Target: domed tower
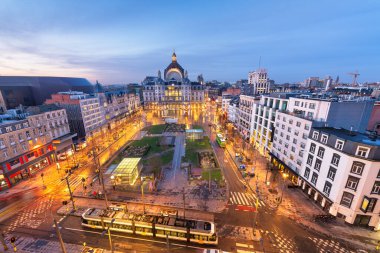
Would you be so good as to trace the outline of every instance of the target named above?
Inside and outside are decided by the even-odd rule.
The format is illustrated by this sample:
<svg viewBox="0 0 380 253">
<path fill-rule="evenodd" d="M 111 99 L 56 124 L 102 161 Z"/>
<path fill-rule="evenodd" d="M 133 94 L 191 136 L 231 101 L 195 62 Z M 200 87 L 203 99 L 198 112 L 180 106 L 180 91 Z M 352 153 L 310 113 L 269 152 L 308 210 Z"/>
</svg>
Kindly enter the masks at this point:
<svg viewBox="0 0 380 253">
<path fill-rule="evenodd" d="M 175 53 L 176 52 L 173 52 L 172 57 L 172 61 L 167 67 L 164 72 L 164 77 L 166 81 L 169 81 L 174 79 L 176 81 L 182 81 L 185 75 L 184 70 L 181 65 L 177 62 L 177 57 Z"/>
</svg>

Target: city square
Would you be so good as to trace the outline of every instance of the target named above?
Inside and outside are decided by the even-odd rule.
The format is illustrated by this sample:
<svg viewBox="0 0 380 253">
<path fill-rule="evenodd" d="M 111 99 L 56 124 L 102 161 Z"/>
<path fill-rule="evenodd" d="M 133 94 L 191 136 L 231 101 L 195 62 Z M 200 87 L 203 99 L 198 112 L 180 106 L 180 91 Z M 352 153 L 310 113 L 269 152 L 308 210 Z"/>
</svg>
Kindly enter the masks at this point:
<svg viewBox="0 0 380 253">
<path fill-rule="evenodd" d="M 38 8 L 22 1 L 0 3 L 0 22 L 8 18 L 16 34 L 7 34 L 12 29 L 0 28 L 8 42 L 0 44 L 5 60 L 0 63 L 0 252 L 72 253 L 109 252 L 143 252 L 256 253 L 260 252 L 303 253 L 359 253 L 380 252 L 380 206 L 377 202 L 380 188 L 380 83 L 373 67 L 359 64 L 360 72 L 351 70 L 357 65 L 344 65 L 344 56 L 336 56 L 336 64 L 320 65 L 291 58 L 289 65 L 277 63 L 270 54 L 271 49 L 261 50 L 236 39 L 230 42 L 236 32 L 249 31 L 237 18 L 243 18 L 245 23 L 260 24 L 281 23 L 275 11 L 270 13 L 272 22 L 261 16 L 264 23 L 239 15 L 254 7 L 282 7 L 295 15 L 299 9 L 284 4 L 244 2 L 235 5 L 227 1 L 219 6 L 215 0 L 203 5 L 213 16 L 220 10 L 221 20 L 207 16 L 207 22 L 189 19 L 190 15 L 201 18 L 203 4 L 197 2 L 164 4 L 141 2 L 80 3 L 38 0 L 44 7 Z M 14 39 L 27 31 L 35 31 L 42 44 L 38 49 Z M 276 51 L 285 46 L 284 55 L 299 51 L 290 42 L 278 45 L 275 38 L 266 39 Z M 380 6 L 375 2 L 360 7 L 366 17 L 369 21 Z M 237 49 L 253 52 L 258 62 L 234 60 L 240 53 Z M 67 33 L 67 44 L 52 37 L 64 38 L 66 22 L 82 31 Z M 308 41 L 307 53 L 319 59 L 310 48 L 319 47 L 324 50 L 330 46 Z M 312 6 L 321 10 L 330 3 L 311 4 L 300 3 L 299 10 L 306 10 Z M 110 36 L 97 41 L 82 34 L 99 36 L 98 29 L 107 34 L 106 23 Z M 177 29 L 171 15 L 181 24 L 190 24 L 188 32 L 193 38 L 187 37 L 185 29 Z M 11 18 L 18 12 L 29 13 L 41 13 L 41 20 L 31 14 L 16 20 Z M 203 29 L 218 35 L 215 40 L 202 39 Z M 67 13 L 68 18 L 51 18 L 61 8 Z M 358 57 L 354 48 L 359 42 L 351 41 L 352 45 L 346 53 Z M 220 34 L 228 34 L 230 49 L 223 44 Z M 314 21 L 326 31 L 331 29 L 328 23 Z M 179 17 L 175 10 L 181 7 L 189 9 Z M 348 12 L 357 4 L 351 0 L 345 7 Z M 93 20 L 94 15 L 100 16 L 107 12 L 106 20 Z M 119 25 L 135 36 L 126 38 Z M 173 36 L 165 28 L 169 27 L 183 36 Z M 43 43 L 62 46 L 51 51 Z M 282 21 L 303 26 L 302 22 L 290 20 Z M 367 31 L 361 31 L 362 36 L 374 39 Z M 92 14 L 77 15 L 84 10 L 92 10 Z M 268 27 L 283 37 L 281 29 Z M 347 22 L 336 26 L 352 29 Z M 338 4 L 332 4 L 332 10 L 343 8 Z M 231 29 L 230 21 L 242 30 Z M 41 30 L 28 26 L 26 19 Z M 340 46 L 330 42 L 337 53 Z M 265 39 L 251 35 L 253 41 Z M 157 9 L 168 15 L 158 15 Z M 262 34 L 264 26 L 257 26 Z M 299 70 L 289 71 L 298 65 Z"/>
</svg>

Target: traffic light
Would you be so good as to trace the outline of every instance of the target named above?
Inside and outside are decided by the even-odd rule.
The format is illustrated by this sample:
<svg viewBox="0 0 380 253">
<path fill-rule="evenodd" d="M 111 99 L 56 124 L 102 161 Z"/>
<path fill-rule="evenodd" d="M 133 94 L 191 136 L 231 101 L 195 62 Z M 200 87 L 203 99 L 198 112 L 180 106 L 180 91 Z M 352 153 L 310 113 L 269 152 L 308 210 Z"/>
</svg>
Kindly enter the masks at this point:
<svg viewBox="0 0 380 253">
<path fill-rule="evenodd" d="M 10 239 L 10 241 L 14 249 L 14 252 L 18 251 L 17 250 L 15 243 L 16 239 L 17 238 L 13 237 Z"/>
</svg>

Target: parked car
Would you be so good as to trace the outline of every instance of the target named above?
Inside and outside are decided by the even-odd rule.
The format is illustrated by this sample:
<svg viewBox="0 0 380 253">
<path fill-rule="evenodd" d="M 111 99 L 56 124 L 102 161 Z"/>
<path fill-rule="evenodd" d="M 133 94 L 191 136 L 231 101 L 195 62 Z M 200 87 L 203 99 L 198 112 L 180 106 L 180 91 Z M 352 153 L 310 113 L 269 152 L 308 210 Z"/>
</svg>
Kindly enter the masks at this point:
<svg viewBox="0 0 380 253">
<path fill-rule="evenodd" d="M 235 157 L 240 157 L 240 153 L 236 152 L 235 155 Z"/>
<path fill-rule="evenodd" d="M 249 170 L 248 174 L 250 177 L 255 177 L 254 168 L 252 167 L 250 171 Z"/>
<path fill-rule="evenodd" d="M 62 154 L 59 156 L 59 160 L 62 161 L 66 160 L 67 159 L 67 155 L 66 154 Z"/>
<path fill-rule="evenodd" d="M 239 165 L 239 170 L 246 170 L 246 166 L 244 164 L 240 164 L 242 165 Z"/>
</svg>

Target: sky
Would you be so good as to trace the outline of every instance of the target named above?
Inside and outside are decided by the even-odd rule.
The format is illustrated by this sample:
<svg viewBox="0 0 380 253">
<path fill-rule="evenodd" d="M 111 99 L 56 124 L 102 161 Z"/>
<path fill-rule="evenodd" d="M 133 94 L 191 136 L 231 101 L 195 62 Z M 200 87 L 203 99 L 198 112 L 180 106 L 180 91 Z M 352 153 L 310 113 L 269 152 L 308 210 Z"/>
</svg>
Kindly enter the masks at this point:
<svg viewBox="0 0 380 253">
<path fill-rule="evenodd" d="M 260 67 L 268 69 L 269 77 L 278 83 L 302 81 L 310 76 L 324 77 L 330 75 L 335 79 L 338 74 L 341 81 L 351 82 L 352 78 L 348 73 L 356 71 L 360 73 L 359 82 L 380 81 L 380 0 L 338 1 L 294 1 L 212 0 L 166 1 L 153 0 L 149 1 L 83 0 L 0 0 L 0 75 L 28 75 L 84 77 L 93 82 L 98 79 L 102 84 L 140 82 L 148 75 L 157 75 L 158 70 L 163 71 L 170 62 L 173 49 L 176 53 L 178 61 L 189 74 L 189 78 L 195 80 L 198 74 L 203 74 L 205 80 L 234 81 L 247 78 L 248 72 L 257 69 L 261 58 Z"/>
</svg>

